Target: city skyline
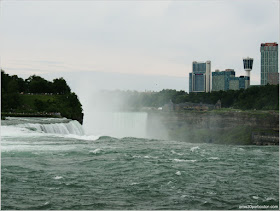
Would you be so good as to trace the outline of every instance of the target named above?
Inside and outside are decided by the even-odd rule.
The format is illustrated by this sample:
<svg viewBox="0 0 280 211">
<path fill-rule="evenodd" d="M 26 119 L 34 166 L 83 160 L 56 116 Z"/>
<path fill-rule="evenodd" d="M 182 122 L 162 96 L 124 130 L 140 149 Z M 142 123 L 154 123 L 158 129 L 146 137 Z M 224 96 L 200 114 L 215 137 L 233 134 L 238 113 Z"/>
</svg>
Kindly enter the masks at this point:
<svg viewBox="0 0 280 211">
<path fill-rule="evenodd" d="M 192 61 L 205 61 L 210 60 L 212 65 L 212 72 L 216 69 L 234 69 L 237 75 L 245 75 L 242 58 L 249 56 L 254 58 L 254 66 L 251 75 L 251 85 L 260 84 L 260 44 L 268 42 L 279 42 L 279 1 L 248 1 L 241 1 L 160 1 L 144 2 L 110 1 L 100 2 L 78 1 L 64 2 L 29 1 L 19 2 L 1 2 L 1 36 L 1 68 L 10 74 L 16 74 L 26 78 L 31 74 L 41 75 L 49 79 L 60 76 L 70 80 L 75 90 L 79 89 L 82 81 L 91 79 L 87 86 L 96 84 L 96 88 L 121 89 L 153 90 L 157 91 L 163 88 L 174 88 L 189 91 L 188 76 L 192 71 Z M 73 75 L 79 75 L 81 79 L 72 79 Z M 114 81 L 118 77 L 122 82 Z M 137 83 L 130 82 L 137 79 Z M 108 83 L 99 83 L 104 80 Z"/>
</svg>

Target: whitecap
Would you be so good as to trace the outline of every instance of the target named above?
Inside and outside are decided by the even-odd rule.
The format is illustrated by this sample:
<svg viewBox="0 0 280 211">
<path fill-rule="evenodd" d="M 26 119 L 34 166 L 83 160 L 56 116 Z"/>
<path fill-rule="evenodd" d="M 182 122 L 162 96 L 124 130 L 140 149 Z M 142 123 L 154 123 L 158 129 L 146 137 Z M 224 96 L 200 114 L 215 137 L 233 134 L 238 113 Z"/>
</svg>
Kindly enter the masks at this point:
<svg viewBox="0 0 280 211">
<path fill-rule="evenodd" d="M 56 187 L 58 188 L 49 188 L 49 190 L 57 190 L 61 188 Z"/>
<path fill-rule="evenodd" d="M 179 176 L 181 175 L 181 172 L 179 171 L 178 170 L 175 174 Z"/>
<path fill-rule="evenodd" d="M 269 201 L 273 200 L 276 201 L 276 199 L 272 197 L 267 197 L 267 199 L 266 197 L 264 201 Z"/>
<path fill-rule="evenodd" d="M 61 176 L 55 176 L 54 179 L 58 180 L 64 178 Z"/>
<path fill-rule="evenodd" d="M 196 162 L 198 160 L 190 160 L 176 159 L 172 159 L 176 162 Z"/>
<path fill-rule="evenodd" d="M 144 156 L 144 158 L 149 159 L 149 158 L 156 159 L 159 157 L 148 156 Z"/>
<path fill-rule="evenodd" d="M 216 195 L 216 192 L 210 191 L 206 192 L 210 195 Z"/>
<path fill-rule="evenodd" d="M 96 148 L 98 149 L 92 150 L 91 149 L 90 153 L 96 154 L 102 151 L 100 150 L 102 149 Z"/>
<path fill-rule="evenodd" d="M 71 134 L 67 134 L 69 135 L 60 136 L 62 137 L 71 138 L 83 140 L 88 141 L 95 141 L 99 139 L 100 137 L 101 136 L 87 135 L 81 135 Z"/>
<path fill-rule="evenodd" d="M 210 157 L 207 159 L 212 160 L 220 160 L 220 158 L 218 157 Z"/>
<path fill-rule="evenodd" d="M 259 197 L 257 196 L 252 196 L 253 199 L 259 199 Z"/>
<path fill-rule="evenodd" d="M 180 155 L 184 155 L 182 153 L 178 153 L 173 150 L 171 150 L 171 153 L 173 154 Z"/>
<path fill-rule="evenodd" d="M 195 150 L 201 149 L 197 146 L 193 147 L 189 150 L 192 152 L 197 151 Z"/>
</svg>

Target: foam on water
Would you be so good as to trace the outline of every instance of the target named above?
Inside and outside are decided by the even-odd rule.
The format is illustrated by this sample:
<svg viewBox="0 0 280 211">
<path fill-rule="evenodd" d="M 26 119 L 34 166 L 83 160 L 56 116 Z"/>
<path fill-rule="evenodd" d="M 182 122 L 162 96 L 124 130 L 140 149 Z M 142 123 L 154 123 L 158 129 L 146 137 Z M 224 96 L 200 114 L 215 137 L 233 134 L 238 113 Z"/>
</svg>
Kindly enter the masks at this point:
<svg viewBox="0 0 280 211">
<path fill-rule="evenodd" d="M 54 179 L 57 180 L 64 178 L 61 176 L 55 176 Z"/>
<path fill-rule="evenodd" d="M 194 146 L 196 147 L 193 147 L 189 150 L 192 152 L 193 152 L 200 149 L 199 146 Z"/>
<path fill-rule="evenodd" d="M 67 138 L 80 139 L 80 140 L 93 141 L 97 140 L 101 137 L 100 136 L 88 135 L 79 135 L 69 134 L 61 137 Z"/>
<path fill-rule="evenodd" d="M 212 160 L 219 160 L 219 158 L 217 157 L 210 157 L 207 159 Z"/>
<path fill-rule="evenodd" d="M 176 159 L 172 159 L 176 162 L 196 162 L 198 160 L 190 160 Z"/>
<path fill-rule="evenodd" d="M 178 153 L 173 150 L 171 150 L 171 153 L 174 154 L 179 155 L 183 155 L 183 153 Z"/>
<path fill-rule="evenodd" d="M 277 199 L 273 197 L 267 197 L 263 200 L 266 201 L 275 201 Z"/>
<path fill-rule="evenodd" d="M 92 150 L 91 149 L 90 153 L 97 154 L 101 152 L 101 149 L 97 148 L 98 149 Z"/>
<path fill-rule="evenodd" d="M 181 172 L 179 171 L 178 170 L 175 174 L 179 176 L 181 175 Z"/>
<path fill-rule="evenodd" d="M 9 126 L 1 126 L 1 137 L 17 137 L 34 136 L 40 136 L 41 134 L 36 131 L 28 129 L 29 128 L 20 127 L 11 125 Z"/>
</svg>

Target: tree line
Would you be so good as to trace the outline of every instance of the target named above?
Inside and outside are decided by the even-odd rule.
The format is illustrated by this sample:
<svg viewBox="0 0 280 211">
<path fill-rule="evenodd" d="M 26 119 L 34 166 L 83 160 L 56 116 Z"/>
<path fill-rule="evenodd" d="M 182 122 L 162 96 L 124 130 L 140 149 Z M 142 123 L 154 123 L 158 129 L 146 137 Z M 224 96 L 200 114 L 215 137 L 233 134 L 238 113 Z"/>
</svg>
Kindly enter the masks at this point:
<svg viewBox="0 0 280 211">
<path fill-rule="evenodd" d="M 117 102 L 123 102 L 118 104 L 121 110 L 132 109 L 140 109 L 144 107 L 152 107 L 157 108 L 163 106 L 171 101 L 176 104 L 187 102 L 195 103 L 214 104 L 220 99 L 223 108 L 233 108 L 247 110 L 255 109 L 258 110 L 279 110 L 279 85 L 266 85 L 264 86 L 252 86 L 247 89 L 233 90 L 223 91 L 219 91 L 207 93 L 188 93 L 184 91 L 178 91 L 170 89 L 165 89 L 161 91 L 157 92 L 148 92 L 126 91 L 102 91 L 102 99 L 105 103 L 109 99 L 110 103 Z"/>
<path fill-rule="evenodd" d="M 43 78 L 39 76 L 33 75 L 26 79 L 25 80 L 15 75 L 9 76 L 11 75 L 7 74 L 2 70 L 1 71 L 1 89 L 4 92 L 13 93 L 11 92 L 26 93 L 42 93 L 63 94 L 69 94 L 71 91 L 70 87 L 68 86 L 66 82 L 62 77 L 60 78 L 55 79 L 51 82 L 46 80 Z"/>
<path fill-rule="evenodd" d="M 59 112 L 62 116 L 67 118 L 79 120 L 81 122 L 83 117 L 82 110 L 82 106 L 76 94 L 72 92 L 66 81 L 62 78 L 55 79 L 51 82 L 46 80 L 39 76 L 33 75 L 26 79 L 25 80 L 15 75 L 10 76 L 10 75 L 1 70 L 1 108 L 3 112 L 22 112 L 26 113 L 47 112 Z M 34 94 L 32 95 L 24 95 L 26 94 Z M 47 93 L 49 95 L 44 95 Z"/>
</svg>

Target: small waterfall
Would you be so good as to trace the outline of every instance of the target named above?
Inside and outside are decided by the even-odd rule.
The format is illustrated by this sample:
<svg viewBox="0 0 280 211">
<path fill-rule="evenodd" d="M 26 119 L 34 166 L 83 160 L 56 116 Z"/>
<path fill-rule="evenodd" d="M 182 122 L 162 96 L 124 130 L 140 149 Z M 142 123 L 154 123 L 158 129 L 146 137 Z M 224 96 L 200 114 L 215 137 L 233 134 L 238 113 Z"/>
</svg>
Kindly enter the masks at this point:
<svg viewBox="0 0 280 211">
<path fill-rule="evenodd" d="M 19 125 L 20 127 L 29 129 L 35 131 L 53 134 L 66 134 L 64 135 L 70 134 L 81 135 L 85 135 L 84 131 L 82 127 L 78 121 L 74 120 L 67 123 L 56 123 L 46 124 L 32 123 L 28 123 Z"/>
</svg>

